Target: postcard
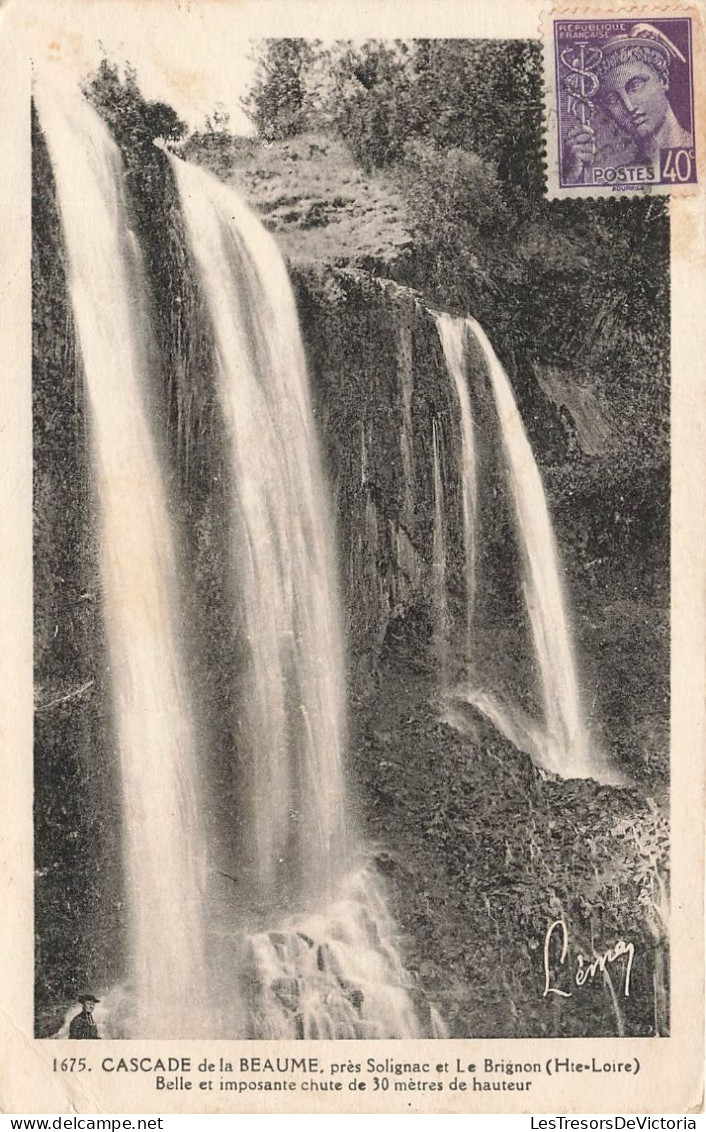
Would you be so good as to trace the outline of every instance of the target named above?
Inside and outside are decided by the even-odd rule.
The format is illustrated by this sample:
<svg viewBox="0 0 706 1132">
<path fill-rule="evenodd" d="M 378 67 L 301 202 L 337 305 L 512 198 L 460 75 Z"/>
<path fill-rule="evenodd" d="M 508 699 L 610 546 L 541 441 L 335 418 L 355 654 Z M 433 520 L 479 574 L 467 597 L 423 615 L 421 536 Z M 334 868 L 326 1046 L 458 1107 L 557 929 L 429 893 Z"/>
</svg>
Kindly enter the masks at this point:
<svg viewBox="0 0 706 1132">
<path fill-rule="evenodd" d="M 437 1112 L 676 1113 L 689 1128 L 703 1096 L 704 511 L 705 507 L 704 14 L 702 3 L 391 0 L 359 7 L 334 0 L 31 0 L 6 4 L 0 22 L 4 132 L 2 506 L 3 992 L 0 1096 L 10 1113 Z"/>
</svg>

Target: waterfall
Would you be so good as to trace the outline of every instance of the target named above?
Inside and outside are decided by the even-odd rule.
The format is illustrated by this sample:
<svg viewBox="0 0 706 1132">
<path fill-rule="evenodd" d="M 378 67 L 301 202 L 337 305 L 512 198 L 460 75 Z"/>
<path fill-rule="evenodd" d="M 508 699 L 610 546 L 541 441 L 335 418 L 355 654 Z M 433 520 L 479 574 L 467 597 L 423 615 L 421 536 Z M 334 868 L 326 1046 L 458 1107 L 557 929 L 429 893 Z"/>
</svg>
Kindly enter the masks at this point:
<svg viewBox="0 0 706 1132">
<path fill-rule="evenodd" d="M 100 525 L 100 565 L 117 751 L 121 776 L 125 881 L 130 919 L 129 960 L 132 1008 L 121 1024 L 133 1036 L 196 1036 L 203 1030 L 200 1007 L 206 999 L 202 898 L 206 854 L 199 802 L 199 776 L 179 620 L 179 586 L 163 476 L 149 421 L 148 362 L 149 332 L 140 302 L 146 286 L 122 197 L 123 163 L 101 120 L 84 101 L 38 87 L 36 101 L 52 164 L 68 265 L 68 281 L 84 375 Z"/>
<path fill-rule="evenodd" d="M 518 705 L 510 705 L 488 688 L 469 687 L 453 692 L 485 714 L 513 743 L 530 754 L 547 769 L 566 777 L 598 776 L 597 759 L 590 751 L 587 727 L 583 716 L 571 630 L 562 587 L 558 551 L 540 474 L 519 413 L 509 381 L 484 331 L 475 320 L 434 314 L 449 374 L 452 378 L 459 403 L 461 428 L 460 475 L 462 491 L 463 533 L 467 602 L 466 629 L 470 673 L 473 667 L 472 630 L 476 582 L 477 479 L 473 421 L 465 363 L 465 336 L 469 331 L 475 336 L 485 359 L 500 428 L 506 473 L 515 514 L 517 536 L 522 558 L 522 585 L 541 682 L 544 711 L 543 728 L 538 727 Z M 454 712 L 448 718 L 458 718 Z"/>
<path fill-rule="evenodd" d="M 370 1039 L 445 1036 L 445 1028 L 432 1007 L 421 1026 L 417 1006 L 409 992 L 410 979 L 401 962 L 395 946 L 394 926 L 373 872 L 364 868 L 353 869 L 343 878 L 333 899 L 277 929 L 248 935 L 242 960 L 243 980 L 250 988 L 250 1037 L 274 1039 Z"/>
<path fill-rule="evenodd" d="M 447 312 L 435 315 L 438 331 L 448 371 L 453 379 L 460 410 L 461 440 L 459 459 L 462 504 L 466 599 L 466 649 L 469 656 L 471 652 L 473 615 L 475 602 L 476 578 L 476 555 L 475 534 L 477 519 L 477 482 L 474 428 L 468 385 L 465 369 L 465 348 L 466 320 L 451 317 Z"/>
<path fill-rule="evenodd" d="M 180 568 L 165 482 L 172 470 L 155 442 L 156 398 L 166 396 L 152 330 L 147 278 L 122 191 L 125 168 L 102 120 L 83 102 L 37 91 L 37 103 L 52 165 L 68 266 L 68 283 L 84 374 L 101 534 L 101 584 L 122 798 L 125 902 L 129 917 L 129 950 L 125 982 L 98 989 L 102 1037 L 405 1038 L 446 1035 L 440 1015 L 418 994 L 397 950 L 395 925 L 378 878 L 347 819 L 344 647 L 334 532 L 314 423 L 296 307 L 286 268 L 274 241 L 237 194 L 203 171 L 170 156 L 195 281 L 205 309 L 214 352 L 214 391 L 222 420 L 211 438 L 214 462 L 226 462 L 227 591 L 232 596 L 231 636 L 239 650 L 230 727 L 234 748 L 217 769 L 196 728 L 192 691 L 209 685 L 190 678 L 197 661 L 186 652 L 187 633 L 201 627 L 183 624 Z M 207 812 L 214 788 L 230 777 L 237 786 L 233 812 Z M 226 839 L 238 864 L 236 877 L 221 872 L 218 856 Z M 443 520 L 440 456 L 436 445 L 439 506 Z M 370 521 L 378 535 L 377 513 L 368 494 Z"/>
<path fill-rule="evenodd" d="M 260 899 L 257 928 L 246 933 L 240 954 L 241 980 L 249 1017 L 248 1034 L 260 1037 L 414 1037 L 424 1032 L 408 992 L 411 982 L 395 950 L 393 926 L 371 870 L 360 864 L 347 823 L 343 757 L 345 741 L 344 655 L 336 567 L 336 548 L 311 408 L 305 359 L 294 299 L 286 267 L 275 242 L 234 191 L 203 170 L 172 158 L 190 252 L 205 300 L 216 346 L 217 392 L 225 427 L 230 474 L 230 532 L 235 585 L 233 610 L 245 643 L 245 665 L 238 707 L 239 789 L 245 806 L 246 830 L 241 845 L 250 849 L 252 877 Z"/>
<path fill-rule="evenodd" d="M 443 481 L 440 450 L 440 432 L 438 422 L 434 418 L 432 427 L 434 511 L 432 573 L 432 597 L 434 612 L 434 621 L 435 651 L 442 688 L 445 684 L 448 676 L 449 628 L 449 618 L 447 584 L 446 528 Z"/>
<path fill-rule="evenodd" d="M 509 484 L 515 511 L 517 532 L 523 559 L 523 587 L 541 679 L 544 707 L 545 725 L 543 760 L 547 769 L 566 777 L 588 777 L 597 773 L 589 748 L 588 733 L 581 704 L 577 672 L 572 643 L 572 633 L 562 586 L 558 551 L 541 477 L 518 410 L 510 382 L 484 331 L 474 319 L 468 319 L 467 324 L 477 340 L 485 358 L 498 417 Z"/>
<path fill-rule="evenodd" d="M 296 310 L 286 268 L 271 236 L 235 193 L 202 170 L 173 157 L 172 161 L 186 226 L 188 242 L 211 319 L 216 348 L 218 397 L 225 426 L 232 484 L 230 526 L 237 587 L 237 608 L 247 649 L 238 723 L 240 793 L 247 807 L 245 844 L 252 846 L 253 878 L 267 899 L 295 890 L 331 890 L 346 850 L 342 758 L 345 735 L 343 654 L 336 578 L 335 551 L 309 397 L 307 375 Z"/>
</svg>

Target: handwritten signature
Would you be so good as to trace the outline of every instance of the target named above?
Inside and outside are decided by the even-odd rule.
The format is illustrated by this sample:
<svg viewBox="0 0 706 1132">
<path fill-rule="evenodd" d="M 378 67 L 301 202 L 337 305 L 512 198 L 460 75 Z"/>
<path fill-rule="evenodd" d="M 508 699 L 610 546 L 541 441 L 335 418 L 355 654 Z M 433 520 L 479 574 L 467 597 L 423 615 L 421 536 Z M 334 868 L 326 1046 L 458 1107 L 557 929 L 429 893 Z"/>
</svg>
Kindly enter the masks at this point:
<svg viewBox="0 0 706 1132">
<path fill-rule="evenodd" d="M 576 987 L 582 987 L 599 973 L 605 972 L 608 965 L 627 955 L 627 962 L 625 970 L 624 993 L 625 997 L 629 997 L 631 976 L 634 957 L 634 943 L 619 939 L 614 945 L 603 952 L 590 958 L 578 953 L 575 959 L 575 969 L 573 976 Z M 567 998 L 573 993 L 552 985 L 552 967 L 563 967 L 566 963 L 569 946 L 569 934 L 566 922 L 562 919 L 557 919 L 548 927 L 544 942 L 544 973 L 545 979 L 543 997 L 553 994 Z M 552 962 L 552 951 L 560 944 L 560 953 L 557 961 Z"/>
</svg>

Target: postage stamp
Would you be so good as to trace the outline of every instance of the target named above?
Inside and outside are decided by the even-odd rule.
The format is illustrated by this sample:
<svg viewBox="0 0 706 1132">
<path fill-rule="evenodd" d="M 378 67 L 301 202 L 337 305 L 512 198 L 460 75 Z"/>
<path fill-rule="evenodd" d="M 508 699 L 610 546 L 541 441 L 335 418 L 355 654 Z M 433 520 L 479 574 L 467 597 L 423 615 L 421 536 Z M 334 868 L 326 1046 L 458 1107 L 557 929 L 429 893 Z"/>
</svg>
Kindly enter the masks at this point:
<svg viewBox="0 0 706 1132">
<path fill-rule="evenodd" d="M 592 195 L 621 192 L 670 192 L 696 184 L 698 175 L 694 84 L 693 25 L 692 17 L 652 18 L 647 10 L 640 18 L 554 18 L 551 22 L 551 39 L 545 59 L 549 87 L 547 109 L 550 139 L 547 153 L 549 190 L 565 195 L 582 194 L 588 187 Z"/>
</svg>

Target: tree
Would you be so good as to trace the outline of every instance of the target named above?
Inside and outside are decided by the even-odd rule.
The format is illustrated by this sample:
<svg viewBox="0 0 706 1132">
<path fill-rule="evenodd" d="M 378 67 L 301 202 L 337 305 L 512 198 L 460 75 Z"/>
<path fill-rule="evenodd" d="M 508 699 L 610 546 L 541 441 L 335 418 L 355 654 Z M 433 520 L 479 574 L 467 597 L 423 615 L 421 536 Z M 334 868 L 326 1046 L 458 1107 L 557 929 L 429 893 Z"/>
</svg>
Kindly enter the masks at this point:
<svg viewBox="0 0 706 1132">
<path fill-rule="evenodd" d="M 270 39 L 265 41 L 260 55 L 255 79 L 249 95 L 243 102 L 243 108 L 254 124 L 260 136 L 268 140 L 276 140 L 294 136 L 302 132 L 307 127 L 307 90 L 306 79 L 314 51 L 313 43 L 304 39 Z"/>
<path fill-rule="evenodd" d="M 336 132 L 345 140 L 353 155 L 367 171 L 389 165 L 403 155 L 405 142 L 413 132 L 411 121 L 413 117 L 414 49 L 404 42 L 368 41 L 361 45 L 339 45 L 339 53 L 331 61 L 332 83 L 330 88 L 328 115 Z"/>
<path fill-rule="evenodd" d="M 415 100 L 419 110 L 418 132 L 441 146 L 467 149 L 493 164 L 502 178 L 522 188 L 532 196 L 539 196 L 542 190 L 541 143 L 541 95 L 538 45 L 529 41 L 453 40 L 419 40 L 415 58 L 416 73 Z"/>
<path fill-rule="evenodd" d="M 205 122 L 207 134 L 228 134 L 230 122 L 230 115 L 223 103 L 219 102 L 214 107 L 213 112 L 207 116 Z"/>
<path fill-rule="evenodd" d="M 139 89 L 136 69 L 127 63 L 122 78 L 117 65 L 103 58 L 98 68 L 86 81 L 83 88 L 86 97 L 105 120 L 119 145 L 129 151 L 150 151 L 154 140 L 158 138 L 174 143 L 184 137 L 187 132 L 187 126 L 172 107 L 162 102 L 146 100 Z"/>
</svg>

